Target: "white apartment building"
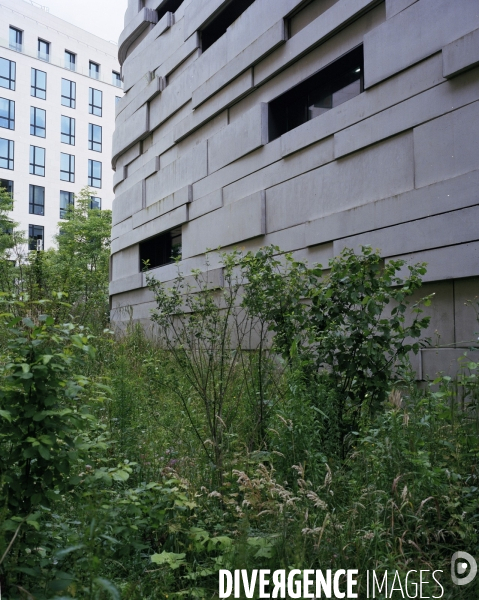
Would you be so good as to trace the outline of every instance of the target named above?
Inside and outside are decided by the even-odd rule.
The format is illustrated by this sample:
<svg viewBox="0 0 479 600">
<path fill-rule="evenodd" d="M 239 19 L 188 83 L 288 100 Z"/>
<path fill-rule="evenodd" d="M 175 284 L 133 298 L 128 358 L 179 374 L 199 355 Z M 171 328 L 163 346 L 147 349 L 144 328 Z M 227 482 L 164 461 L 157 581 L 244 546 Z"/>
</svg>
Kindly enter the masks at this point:
<svg viewBox="0 0 479 600">
<path fill-rule="evenodd" d="M 14 199 L 11 217 L 29 237 L 31 249 L 51 246 L 61 218 L 65 217 L 66 209 L 80 190 L 88 184 L 93 190 L 92 206 L 111 210 L 113 198 L 113 172 L 110 164 L 112 136 L 115 125 L 115 104 L 122 95 L 119 63 L 117 59 L 117 46 L 56 17 L 39 5 L 22 0 L 0 0 L 0 184 L 11 192 Z"/>
</svg>

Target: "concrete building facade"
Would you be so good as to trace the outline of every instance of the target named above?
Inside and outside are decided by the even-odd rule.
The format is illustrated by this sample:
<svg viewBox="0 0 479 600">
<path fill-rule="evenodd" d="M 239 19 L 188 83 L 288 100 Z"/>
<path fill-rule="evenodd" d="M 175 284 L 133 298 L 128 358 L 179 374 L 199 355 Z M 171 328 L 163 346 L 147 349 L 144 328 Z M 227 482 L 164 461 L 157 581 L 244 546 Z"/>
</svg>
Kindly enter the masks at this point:
<svg viewBox="0 0 479 600">
<path fill-rule="evenodd" d="M 12 218 L 29 237 L 31 248 L 51 246 L 61 218 L 65 216 L 65 209 L 82 187 L 90 184 L 94 194 L 93 205 L 111 210 L 113 198 L 113 172 L 111 168 L 111 143 L 114 127 L 116 98 L 122 96 L 120 70 L 117 55 L 117 46 L 56 17 L 40 7 L 22 0 L 0 0 L 0 184 L 14 194 Z"/>
<path fill-rule="evenodd" d="M 479 296 L 479 1 L 467 0 L 130 0 L 118 49 L 126 94 L 118 104 L 113 146 L 114 187 L 111 286 L 112 316 L 118 321 L 127 318 L 122 308 L 131 307 L 134 320 L 147 322 L 153 304 L 141 263 L 148 258 L 155 278 L 166 283 L 174 278 L 177 269 L 170 258 L 181 253 L 182 272 L 204 267 L 206 248 L 255 248 L 272 243 L 301 257 L 325 265 L 344 248 L 372 244 L 386 259 L 401 258 L 409 263 L 428 262 L 423 294 L 435 293 L 428 334 L 436 347 L 423 350 L 413 363 L 420 380 L 441 369 L 449 371 L 466 348 L 477 343 L 476 313 L 467 302 Z M 210 255 L 212 277 L 222 282 L 217 255 Z"/>
</svg>

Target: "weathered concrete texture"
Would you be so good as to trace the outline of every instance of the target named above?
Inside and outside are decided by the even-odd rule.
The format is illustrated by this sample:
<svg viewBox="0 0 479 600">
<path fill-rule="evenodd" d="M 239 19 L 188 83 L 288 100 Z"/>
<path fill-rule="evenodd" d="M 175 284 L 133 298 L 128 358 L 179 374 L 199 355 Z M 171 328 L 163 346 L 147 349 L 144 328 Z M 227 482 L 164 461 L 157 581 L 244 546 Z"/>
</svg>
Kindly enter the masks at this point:
<svg viewBox="0 0 479 600">
<path fill-rule="evenodd" d="M 439 0 L 419 0 L 366 35 L 364 41 L 365 65 L 365 88 L 369 87 L 431 55 L 465 34 L 479 27 L 479 4 L 473 0 Z M 407 43 L 403 35 L 407 35 Z"/>
<path fill-rule="evenodd" d="M 119 40 L 119 44 L 118 56 L 120 64 L 123 64 L 126 58 L 128 50 L 132 43 L 147 29 L 158 22 L 158 14 L 153 9 L 143 8 L 129 23 L 120 36 Z"/>
<path fill-rule="evenodd" d="M 208 249 L 231 245 L 244 240 L 265 234 L 265 195 L 262 191 L 242 200 L 219 209 L 191 222 L 184 228 L 183 247 L 183 256 L 188 257 L 203 253 Z"/>
<path fill-rule="evenodd" d="M 202 29 L 216 19 L 229 0 L 185 0 L 176 11 L 141 31 L 142 9 L 161 10 L 164 0 L 129 1 L 124 38 L 130 43 L 122 71 L 127 94 L 118 104 L 114 152 L 117 171 L 114 181 L 117 196 L 113 210 L 112 320 L 119 322 L 132 318 L 146 327 L 154 303 L 138 261 L 138 246 L 141 241 L 180 226 L 182 231 L 182 269 L 187 276 L 194 269 L 215 272 L 210 286 L 221 285 L 220 246 L 228 251 L 238 246 L 253 251 L 262 245 L 274 244 L 298 257 L 326 264 L 344 248 L 369 244 L 382 249 L 386 261 L 402 257 L 407 263 L 428 262 L 423 293 L 435 293 L 428 333 L 437 345 L 412 359 L 419 378 L 432 377 L 439 368 L 455 370 L 455 360 L 479 330 L 467 300 L 479 294 L 479 197 L 479 1 L 466 0 L 255 0 L 206 51 L 201 49 Z M 365 91 L 315 118 L 292 128 L 276 139 L 269 140 L 270 102 L 324 69 L 333 69 L 336 60 L 363 45 Z M 154 269 L 151 274 L 166 285 L 174 279 L 178 266 L 168 264 Z M 211 249 L 207 268 L 204 252 Z"/>
</svg>

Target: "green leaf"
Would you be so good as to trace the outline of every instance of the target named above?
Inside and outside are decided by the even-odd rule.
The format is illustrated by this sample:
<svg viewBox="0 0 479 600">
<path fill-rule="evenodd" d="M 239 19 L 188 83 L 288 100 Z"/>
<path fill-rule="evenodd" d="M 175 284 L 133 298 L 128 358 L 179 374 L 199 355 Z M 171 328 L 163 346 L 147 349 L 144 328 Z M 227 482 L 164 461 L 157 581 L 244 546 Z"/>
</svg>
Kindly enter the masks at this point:
<svg viewBox="0 0 479 600">
<path fill-rule="evenodd" d="M 173 570 L 177 569 L 182 566 L 186 564 L 186 562 L 184 559 L 187 554 L 184 553 L 177 554 L 164 551 L 160 554 L 155 554 L 151 556 L 151 561 L 156 564 L 161 565 L 166 564 Z"/>
<path fill-rule="evenodd" d="M 71 553 L 84 548 L 84 544 L 78 544 L 80 545 L 76 545 L 68 547 L 59 551 L 55 554 L 55 558 L 59 560 L 63 559 L 66 556 Z"/>
<path fill-rule="evenodd" d="M 11 423 L 12 421 L 12 417 L 10 412 L 9 411 L 1 410 L 0 408 L 0 417 L 2 417 Z"/>
<path fill-rule="evenodd" d="M 120 595 L 116 587 L 109 581 L 103 578 L 97 578 L 93 581 L 96 585 L 105 591 L 108 592 L 112 600 L 120 600 Z"/>
</svg>

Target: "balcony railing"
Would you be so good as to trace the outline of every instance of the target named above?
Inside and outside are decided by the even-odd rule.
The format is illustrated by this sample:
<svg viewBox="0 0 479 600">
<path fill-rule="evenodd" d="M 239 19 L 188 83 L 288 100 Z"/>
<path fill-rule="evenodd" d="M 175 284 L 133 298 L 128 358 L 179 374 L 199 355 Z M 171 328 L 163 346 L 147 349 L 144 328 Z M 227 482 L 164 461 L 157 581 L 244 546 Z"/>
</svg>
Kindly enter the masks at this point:
<svg viewBox="0 0 479 600">
<path fill-rule="evenodd" d="M 23 45 L 22 43 L 10 42 L 9 44 L 9 48 L 14 51 L 22 53 L 23 51 Z"/>
<path fill-rule="evenodd" d="M 46 62 L 50 62 L 50 54 L 46 52 L 43 52 L 39 50 L 37 58 L 41 60 Z"/>
</svg>

